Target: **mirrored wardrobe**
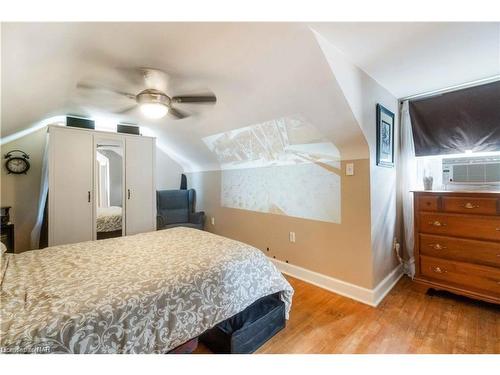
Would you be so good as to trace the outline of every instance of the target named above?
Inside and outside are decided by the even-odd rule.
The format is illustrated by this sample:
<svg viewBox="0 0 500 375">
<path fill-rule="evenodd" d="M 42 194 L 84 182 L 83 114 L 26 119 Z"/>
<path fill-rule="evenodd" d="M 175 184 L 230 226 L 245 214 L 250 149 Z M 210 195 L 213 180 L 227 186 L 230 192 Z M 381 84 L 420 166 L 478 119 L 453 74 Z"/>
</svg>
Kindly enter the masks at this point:
<svg viewBox="0 0 500 375">
<path fill-rule="evenodd" d="M 49 126 L 48 191 L 48 246 L 105 239 L 156 230 L 156 200 L 154 174 L 155 146 L 155 138 L 57 126 Z"/>
<path fill-rule="evenodd" d="M 123 236 L 124 232 L 123 218 L 124 208 L 124 204 L 123 200 L 124 194 L 124 146 L 122 140 L 116 140 L 107 138 L 95 137 L 95 166 L 94 170 L 96 217 L 96 240 Z"/>
</svg>

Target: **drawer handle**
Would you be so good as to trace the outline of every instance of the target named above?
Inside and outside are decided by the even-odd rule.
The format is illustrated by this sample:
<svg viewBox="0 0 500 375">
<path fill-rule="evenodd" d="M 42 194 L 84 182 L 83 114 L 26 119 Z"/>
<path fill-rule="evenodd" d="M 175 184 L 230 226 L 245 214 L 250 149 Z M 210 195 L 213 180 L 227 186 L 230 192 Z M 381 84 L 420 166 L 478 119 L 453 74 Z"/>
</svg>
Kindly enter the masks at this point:
<svg viewBox="0 0 500 375">
<path fill-rule="evenodd" d="M 430 221 L 429 224 L 436 227 L 446 226 L 446 223 L 440 223 L 442 222 L 435 220 L 437 221 Z"/>
<path fill-rule="evenodd" d="M 439 267 L 434 267 L 433 270 L 435 273 L 441 273 L 439 274 L 446 273 L 447 273 L 447 271 L 443 269 L 442 269 Z"/>
<path fill-rule="evenodd" d="M 436 244 L 430 244 L 428 245 L 434 249 L 439 250 L 445 249 L 448 247 L 444 246 L 443 246 L 438 243 Z"/>
<path fill-rule="evenodd" d="M 462 206 L 467 209 L 470 209 L 479 208 L 479 205 L 475 205 L 469 202 L 466 203 Z"/>
</svg>

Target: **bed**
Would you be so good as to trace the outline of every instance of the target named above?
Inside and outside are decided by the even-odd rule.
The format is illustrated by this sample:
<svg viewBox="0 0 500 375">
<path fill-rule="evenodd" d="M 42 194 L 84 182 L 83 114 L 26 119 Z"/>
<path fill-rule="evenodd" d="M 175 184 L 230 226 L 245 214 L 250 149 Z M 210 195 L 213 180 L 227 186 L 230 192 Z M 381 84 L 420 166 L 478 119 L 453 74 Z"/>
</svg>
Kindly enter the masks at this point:
<svg viewBox="0 0 500 375">
<path fill-rule="evenodd" d="M 108 207 L 98 207 L 97 210 L 96 221 L 96 225 L 97 239 L 102 239 L 109 238 L 118 237 L 122 235 L 122 208 L 117 206 L 112 206 Z"/>
<path fill-rule="evenodd" d="M 196 229 L 180 227 L 131 236 L 59 246 L 17 254 L 2 254 L 0 309 L 0 345 L 4 351 L 47 353 L 164 353 L 198 336 L 209 328 L 241 311 L 263 296 L 278 293 L 285 304 L 287 318 L 290 311 L 293 289 L 282 275 L 261 251 L 243 243 Z"/>
</svg>

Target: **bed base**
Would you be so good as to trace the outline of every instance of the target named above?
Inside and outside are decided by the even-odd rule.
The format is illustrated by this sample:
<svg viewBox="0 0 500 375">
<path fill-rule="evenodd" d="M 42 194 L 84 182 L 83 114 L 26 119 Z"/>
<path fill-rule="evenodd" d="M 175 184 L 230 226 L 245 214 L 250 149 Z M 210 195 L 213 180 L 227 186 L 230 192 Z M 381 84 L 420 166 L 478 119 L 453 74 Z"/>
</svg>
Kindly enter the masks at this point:
<svg viewBox="0 0 500 375">
<path fill-rule="evenodd" d="M 97 232 L 97 240 L 107 239 L 112 238 L 121 237 L 122 235 L 122 229 L 117 230 L 108 232 Z"/>
</svg>

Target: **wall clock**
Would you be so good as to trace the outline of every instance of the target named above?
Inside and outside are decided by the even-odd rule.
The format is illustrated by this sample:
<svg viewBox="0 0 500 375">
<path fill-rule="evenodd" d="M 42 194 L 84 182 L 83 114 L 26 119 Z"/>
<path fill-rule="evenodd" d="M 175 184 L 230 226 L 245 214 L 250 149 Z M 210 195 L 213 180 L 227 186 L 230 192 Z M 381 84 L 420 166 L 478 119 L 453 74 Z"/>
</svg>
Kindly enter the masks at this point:
<svg viewBox="0 0 500 375">
<path fill-rule="evenodd" d="M 29 155 L 20 150 L 14 150 L 7 153 L 4 157 L 6 160 L 5 165 L 7 170 L 9 174 L 26 174 L 30 167 L 29 159 Z"/>
</svg>

